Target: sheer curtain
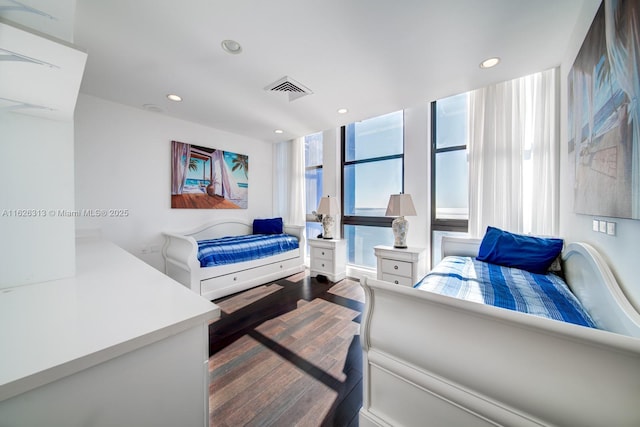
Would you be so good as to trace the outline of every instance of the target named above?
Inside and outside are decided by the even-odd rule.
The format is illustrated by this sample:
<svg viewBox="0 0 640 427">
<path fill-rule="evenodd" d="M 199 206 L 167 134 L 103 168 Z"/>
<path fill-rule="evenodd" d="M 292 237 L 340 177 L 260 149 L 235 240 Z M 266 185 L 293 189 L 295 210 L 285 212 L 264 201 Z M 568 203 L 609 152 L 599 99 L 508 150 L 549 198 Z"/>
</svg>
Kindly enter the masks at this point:
<svg viewBox="0 0 640 427">
<path fill-rule="evenodd" d="M 178 195 L 182 193 L 187 176 L 191 150 L 189 144 L 183 143 L 176 141 L 172 141 L 172 195 Z"/>
<path fill-rule="evenodd" d="M 488 225 L 519 233 L 531 233 L 541 235 L 556 235 L 558 231 L 559 157 L 558 106 L 559 102 L 557 68 L 492 86 L 471 92 L 469 111 L 469 231 L 472 236 L 481 237 Z"/>
<path fill-rule="evenodd" d="M 304 151 L 304 137 L 292 140 L 283 142 L 276 144 L 274 151 L 274 188 L 273 197 L 274 215 L 282 217 L 286 224 L 299 225 L 305 225 L 306 218 L 305 211 L 305 174 Z"/>
</svg>

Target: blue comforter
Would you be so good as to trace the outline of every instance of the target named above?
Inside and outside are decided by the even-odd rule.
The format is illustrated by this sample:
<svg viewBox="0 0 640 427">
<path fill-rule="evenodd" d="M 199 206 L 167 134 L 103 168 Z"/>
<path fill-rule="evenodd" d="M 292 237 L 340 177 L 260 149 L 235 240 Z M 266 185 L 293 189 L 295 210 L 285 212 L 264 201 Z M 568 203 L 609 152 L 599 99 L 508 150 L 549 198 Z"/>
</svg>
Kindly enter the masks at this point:
<svg viewBox="0 0 640 427">
<path fill-rule="evenodd" d="M 267 257 L 299 248 L 298 239 L 294 236 L 286 234 L 253 234 L 251 235 L 233 236 L 207 240 L 198 241 L 198 257 L 201 267 L 208 267 L 234 263 Z"/>
<path fill-rule="evenodd" d="M 483 262 L 467 257 L 450 256 L 445 258 L 426 276 L 414 287 L 417 288 L 457 298 L 495 306 L 543 317 L 595 328 L 594 323 L 575 296 L 571 292 L 565 282 L 555 274 L 536 274 L 514 268 L 505 267 Z"/>
</svg>

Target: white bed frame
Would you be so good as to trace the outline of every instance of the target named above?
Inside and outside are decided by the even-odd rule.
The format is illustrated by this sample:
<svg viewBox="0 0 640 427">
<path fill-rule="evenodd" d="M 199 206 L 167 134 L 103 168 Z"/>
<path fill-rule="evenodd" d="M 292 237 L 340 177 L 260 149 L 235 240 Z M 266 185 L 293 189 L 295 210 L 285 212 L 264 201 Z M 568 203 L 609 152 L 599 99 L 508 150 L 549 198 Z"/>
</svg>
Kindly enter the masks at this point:
<svg viewBox="0 0 640 427">
<path fill-rule="evenodd" d="M 567 282 L 593 318 L 603 330 L 588 328 L 461 300 L 376 280 L 363 278 L 366 301 L 361 328 L 361 343 L 363 350 L 363 406 L 360 412 L 360 426 L 571 426 L 640 426 L 640 315 L 627 300 L 603 259 L 590 245 L 570 242 L 563 253 L 563 268 Z M 480 241 L 445 237 L 443 241 L 443 255 L 476 256 Z"/>
<path fill-rule="evenodd" d="M 218 238 L 227 236 L 246 235 L 252 233 L 252 223 L 236 220 L 219 220 L 186 232 L 177 233 L 173 232 L 165 232 L 166 241 L 162 251 L 165 261 L 165 274 L 211 301 L 262 284 L 300 272 L 304 270 L 304 251 L 305 245 L 304 226 L 284 225 L 284 232 L 299 237 L 299 248 L 285 253 L 259 259 L 224 265 L 209 267 L 201 267 L 197 257 L 198 247 L 197 240 Z"/>
</svg>

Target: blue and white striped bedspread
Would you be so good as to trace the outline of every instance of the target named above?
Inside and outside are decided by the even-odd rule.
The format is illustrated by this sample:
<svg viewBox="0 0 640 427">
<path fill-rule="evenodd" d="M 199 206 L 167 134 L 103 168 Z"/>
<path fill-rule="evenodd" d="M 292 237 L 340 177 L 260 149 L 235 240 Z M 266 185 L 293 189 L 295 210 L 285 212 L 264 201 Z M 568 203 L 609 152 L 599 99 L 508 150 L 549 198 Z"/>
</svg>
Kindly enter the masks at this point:
<svg viewBox="0 0 640 427">
<path fill-rule="evenodd" d="M 208 267 L 247 261 L 266 257 L 297 249 L 299 245 L 298 239 L 294 236 L 286 234 L 254 234 L 250 235 L 234 236 L 198 241 L 198 257 L 201 267 Z"/>
<path fill-rule="evenodd" d="M 504 308 L 552 319 L 590 327 L 596 326 L 590 317 L 562 279 L 554 274 L 541 275 L 514 268 L 505 267 L 478 261 L 474 258 L 451 256 L 445 258 L 426 276 L 414 288 L 429 291 L 461 299 Z"/>
</svg>

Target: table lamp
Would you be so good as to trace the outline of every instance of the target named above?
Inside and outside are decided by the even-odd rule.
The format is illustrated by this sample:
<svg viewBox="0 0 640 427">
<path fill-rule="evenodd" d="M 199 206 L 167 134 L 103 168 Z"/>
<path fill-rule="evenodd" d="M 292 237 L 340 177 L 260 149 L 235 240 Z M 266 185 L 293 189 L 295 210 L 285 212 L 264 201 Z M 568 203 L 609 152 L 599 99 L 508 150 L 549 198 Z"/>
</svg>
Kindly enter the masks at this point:
<svg viewBox="0 0 640 427">
<path fill-rule="evenodd" d="M 317 209 L 317 214 L 322 214 L 323 236 L 324 239 L 333 239 L 333 230 L 335 222 L 334 215 L 337 215 L 339 213 L 339 209 L 336 197 L 325 196 L 327 197 L 321 197 L 319 205 Z"/>
<path fill-rule="evenodd" d="M 394 235 L 394 248 L 407 248 L 406 240 L 408 229 L 408 222 L 403 216 L 415 216 L 417 215 L 411 196 L 407 194 L 400 193 L 391 195 L 388 204 L 385 216 L 398 216 L 392 223 L 392 228 Z"/>
</svg>

